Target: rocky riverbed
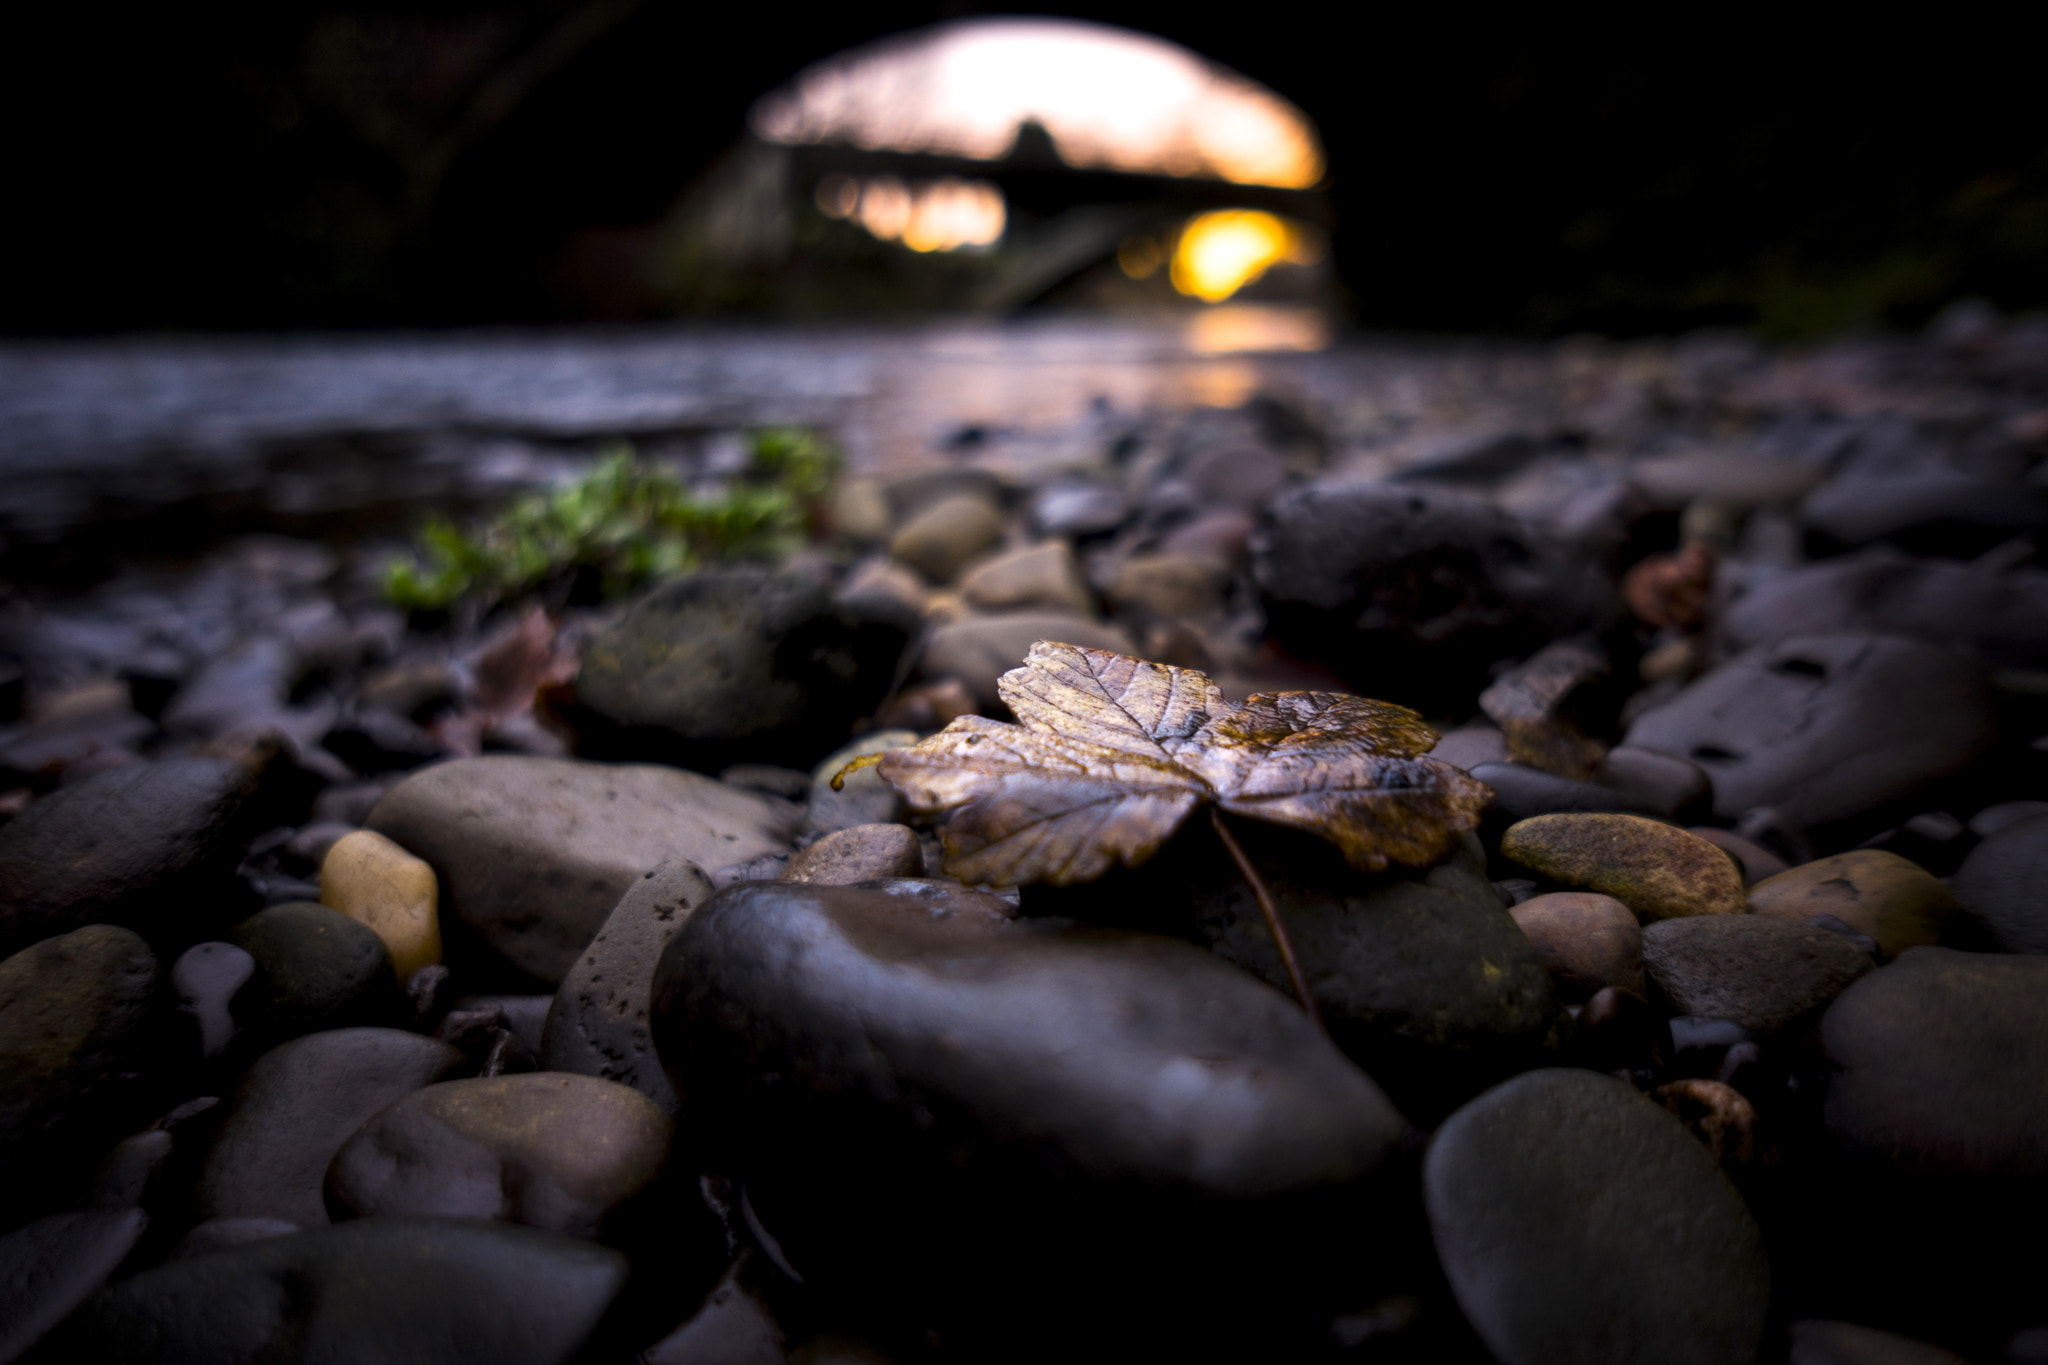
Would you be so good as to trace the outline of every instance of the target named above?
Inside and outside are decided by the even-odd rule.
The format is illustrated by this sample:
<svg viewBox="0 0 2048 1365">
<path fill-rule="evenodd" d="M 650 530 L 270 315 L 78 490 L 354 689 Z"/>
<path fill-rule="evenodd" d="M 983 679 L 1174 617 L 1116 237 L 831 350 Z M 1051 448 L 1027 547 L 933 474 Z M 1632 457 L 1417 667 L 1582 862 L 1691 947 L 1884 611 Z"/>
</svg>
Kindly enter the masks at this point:
<svg viewBox="0 0 2048 1365">
<path fill-rule="evenodd" d="M 428 618 L 382 600 L 376 540 L 240 536 L 178 562 L 129 560 L 95 583 L 13 582 L 0 618 L 0 1361 L 893 1361 L 1076 1358 L 1867 1363 L 2048 1360 L 2039 1227 L 2048 1194 L 2048 326 L 1960 310 L 1929 334 L 1782 352 L 1730 337 L 1622 347 L 1342 349 L 1239 372 L 1235 388 L 1013 405 L 998 423 L 928 378 L 930 421 L 865 426 L 805 548 L 776 562 L 718 565 L 612 601 L 561 594 Z M 1243 823 L 1238 836 L 1291 931 L 1321 1022 L 1301 1010 L 1252 889 L 1205 821 L 1191 821 L 1153 859 L 1079 886 L 969 887 L 945 876 L 940 838 L 870 769 L 830 786 L 849 758 L 909 744 L 963 714 L 1005 715 L 995 682 L 1047 639 L 1206 671 L 1232 700 L 1268 690 L 1352 691 L 1416 708 L 1492 796 L 1478 827 L 1434 866 L 1361 873 L 1309 834 Z"/>
</svg>

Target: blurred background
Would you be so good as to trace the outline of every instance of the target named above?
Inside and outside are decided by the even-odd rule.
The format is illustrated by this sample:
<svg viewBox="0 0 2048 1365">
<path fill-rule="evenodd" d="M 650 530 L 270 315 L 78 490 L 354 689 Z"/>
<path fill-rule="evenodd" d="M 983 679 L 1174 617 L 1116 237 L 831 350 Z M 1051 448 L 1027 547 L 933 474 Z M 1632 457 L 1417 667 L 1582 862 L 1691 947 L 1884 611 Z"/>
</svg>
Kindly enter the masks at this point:
<svg viewBox="0 0 2048 1365">
<path fill-rule="evenodd" d="M 1029 21 L 961 4 L 719 8 L 647 0 L 397 1 L 385 4 L 35 5 L 11 17 L 6 57 L 6 277 L 0 331 L 18 336 L 173 330 L 437 327 L 737 315 L 809 318 L 1187 309 L 1227 297 L 1306 305 L 1364 330 L 1633 337 L 1731 325 L 1783 340 L 1858 328 L 1915 328 L 1960 297 L 2010 313 L 2048 305 L 2048 141 L 2031 46 L 1984 22 L 1791 26 L 1781 13 L 1704 10 L 1649 27 L 1638 17 L 1385 6 L 1362 14 L 1171 5 L 1045 6 Z"/>
</svg>

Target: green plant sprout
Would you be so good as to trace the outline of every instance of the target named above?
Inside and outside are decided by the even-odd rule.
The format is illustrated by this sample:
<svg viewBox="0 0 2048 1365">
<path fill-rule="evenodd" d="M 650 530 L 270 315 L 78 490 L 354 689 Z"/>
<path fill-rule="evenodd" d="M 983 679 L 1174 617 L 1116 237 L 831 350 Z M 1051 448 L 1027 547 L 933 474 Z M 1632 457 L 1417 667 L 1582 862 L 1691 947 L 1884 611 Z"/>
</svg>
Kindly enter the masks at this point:
<svg viewBox="0 0 2048 1365">
<path fill-rule="evenodd" d="M 799 428 L 767 428 L 752 432 L 749 466 L 714 493 L 699 493 L 671 469 L 640 460 L 629 445 L 613 445 L 588 473 L 560 487 L 518 498 L 491 520 L 469 531 L 438 517 L 421 528 L 413 554 L 396 557 L 385 571 L 384 592 L 396 605 L 415 610 L 446 610 L 467 597 L 493 602 L 518 597 L 585 570 L 596 571 L 608 596 L 721 559 L 773 557 L 801 546 L 812 507 L 829 491 L 840 464 L 836 450 L 818 434 Z"/>
</svg>

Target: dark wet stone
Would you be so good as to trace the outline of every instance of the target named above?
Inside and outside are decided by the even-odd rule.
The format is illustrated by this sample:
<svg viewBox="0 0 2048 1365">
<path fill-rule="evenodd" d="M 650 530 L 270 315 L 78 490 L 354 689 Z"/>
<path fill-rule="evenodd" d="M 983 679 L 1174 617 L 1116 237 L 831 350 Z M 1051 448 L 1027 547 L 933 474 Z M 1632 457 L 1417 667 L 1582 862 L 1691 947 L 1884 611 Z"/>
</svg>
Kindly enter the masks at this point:
<svg viewBox="0 0 2048 1365">
<path fill-rule="evenodd" d="M 1460 1305 L 1489 1349 L 1504 1363 L 1585 1361 L 1715 1365 L 1753 1360 L 1761 1344 L 1770 1297 L 1770 1272 L 1757 1225 L 1711 1154 L 1659 1105 L 1612 1077 L 1575 1070 L 1544 1070 L 1523 1075 L 1484 1094 L 1450 1117 L 1429 1144 L 1423 1187 L 1438 1254 Z"/>
<path fill-rule="evenodd" d="M 1678 1013 L 1732 1020 L 1764 1039 L 1799 1031 L 1813 1022 L 1839 994 L 1873 967 L 1872 959 L 1848 938 L 1822 928 L 1759 915 L 1733 914 L 1660 921 L 1644 929 L 1642 948 L 1646 972 Z"/>
<path fill-rule="evenodd" d="M 75 1193 L 71 1184 L 102 1155 L 108 1143 L 137 1126 L 154 1102 L 163 1080 L 159 1067 L 172 1056 L 176 1032 L 166 1027 L 170 1010 L 155 957 L 137 934 L 115 926 L 94 925 L 43 941 L 0 962 L 0 1218 L 63 1204 Z"/>
<path fill-rule="evenodd" d="M 165 728 L 173 732 L 210 736 L 239 727 L 252 718 L 270 718 L 285 708 L 299 661 L 289 641 L 276 635 L 259 635 L 236 644 L 207 661 L 171 699 L 160 717 Z"/>
<path fill-rule="evenodd" d="M 1693 826 L 1687 831 L 1715 844 L 1735 860 L 1742 871 L 1745 884 L 1752 887 L 1771 877 L 1787 870 L 1787 863 L 1776 854 L 1740 834 L 1713 826 Z"/>
<path fill-rule="evenodd" d="M 1486 876 L 1477 842 L 1468 837 L 1443 861 L 1428 869 L 1365 874 L 1348 867 L 1332 847 L 1307 835 L 1240 820 L 1234 832 L 1268 884 L 1333 1040 L 1418 1122 L 1442 1113 L 1489 1084 L 1550 1057 L 1567 1024 L 1543 962 Z M 1292 987 L 1262 912 L 1233 863 L 1205 822 L 1194 822 L 1148 863 L 1073 889 L 1029 887 L 1022 893 L 1026 911 L 1184 934 L 1286 993 Z"/>
<path fill-rule="evenodd" d="M 2001 803 L 1985 807 L 1972 816 L 1968 824 L 1969 830 L 1981 839 L 1987 839 L 2004 828 L 2038 816 L 2048 815 L 2048 801 L 2020 800 Z"/>
<path fill-rule="evenodd" d="M 2008 540 L 2048 525 L 2048 496 L 2021 481 L 1994 479 L 1952 469 L 1874 476 L 1861 472 L 1848 473 L 1815 490 L 1802 504 L 1801 515 L 1811 538 L 1825 548 L 1857 547 L 1883 541 L 1918 554 L 1973 557 Z"/>
<path fill-rule="evenodd" d="M 1938 877 L 1950 877 L 1980 840 L 1963 822 L 1947 811 L 1922 811 L 1899 825 L 1864 840 L 1858 847 L 1882 850 L 1907 859 Z"/>
<path fill-rule="evenodd" d="M 748 1284 L 751 1253 L 743 1253 L 689 1319 L 642 1353 L 643 1365 L 784 1365 L 788 1359 L 784 1332 L 764 1299 Z"/>
<path fill-rule="evenodd" d="M 1389 1160 L 1406 1127 L 1372 1082 L 1348 1063 L 1285 997 L 1183 941 L 1041 920 L 1010 920 L 1004 901 L 944 883 L 906 880 L 860 887 L 749 884 L 727 888 L 698 910 L 665 952 L 655 980 L 654 1036 L 681 1092 L 746 1174 L 748 1200 L 796 1269 L 928 1296 L 948 1314 L 973 1301 L 1041 1302 L 1034 1286 L 1065 1286 L 1070 1297 L 1045 1304 L 1055 1316 L 1120 1284 L 1187 1284 L 1192 1265 L 1240 1237 L 1271 1237 L 1276 1250 L 1248 1275 L 1293 1263 L 1284 1219 L 1348 1218 L 1359 1183 Z"/>
<path fill-rule="evenodd" d="M 141 1206 L 151 1183 L 173 1150 L 175 1139 L 168 1129 L 154 1127 L 132 1135 L 115 1144 L 100 1163 L 86 1204 L 91 1208 L 107 1210 Z"/>
<path fill-rule="evenodd" d="M 1505 734 L 1490 724 L 1474 724 L 1445 732 L 1430 752 L 1431 756 L 1468 771 L 1483 763 L 1508 763 Z"/>
<path fill-rule="evenodd" d="M 1966 564 L 1883 555 L 1811 564 L 1753 582 L 1736 597 L 1722 619 L 1721 629 L 1728 645 L 1739 651 L 1796 636 L 1851 631 L 1903 635 L 1980 653 L 2000 667 L 2037 668 L 2048 662 L 2048 574 L 2033 569 L 1998 573 Z"/>
<path fill-rule="evenodd" d="M 427 768 L 393 790 L 372 812 L 368 825 L 430 864 L 439 878 L 443 924 L 456 963 L 465 947 L 452 933 L 459 924 L 509 966 L 551 988 L 561 980 L 626 891 L 648 870 L 674 857 L 715 869 L 762 854 L 782 852 L 802 813 L 789 804 L 668 766 L 488 755 Z"/>
<path fill-rule="evenodd" d="M 149 1220 L 139 1208 L 54 1214 L 0 1236 L 0 1365 L 10 1365 L 103 1285 L 137 1243 Z"/>
<path fill-rule="evenodd" d="M 2005 952 L 2048 955 L 2048 814 L 1999 827 L 1967 856 L 1949 883 L 1970 918 L 1978 924 L 1992 945 Z"/>
<path fill-rule="evenodd" d="M 327 1173 L 327 1202 L 337 1216 L 441 1215 L 511 1221 L 580 1237 L 598 1238 L 621 1209 L 646 1192 L 664 1170 L 673 1125 L 660 1107 L 636 1090 L 591 1076 L 545 1072 L 448 1081 L 415 1091 L 382 1109 L 341 1146 Z"/>
<path fill-rule="evenodd" d="M 1749 652 L 1705 675 L 1671 701 L 1639 717 L 1626 735 L 1628 744 L 1689 758 L 1707 770 L 1715 787 L 1714 809 L 1726 820 L 1766 805 L 1800 828 L 1853 818 L 1961 769 L 1991 746 L 1997 736 L 1983 673 L 1977 660 L 1926 642 L 1883 636 L 1842 634 L 1793 638 Z"/>
<path fill-rule="evenodd" d="M 1789 1330 L 1791 1343 L 1786 1365 L 1965 1365 L 1965 1358 L 1936 1345 L 1872 1327 L 1845 1322 L 1808 1319 L 1792 1323 Z"/>
<path fill-rule="evenodd" d="M 1570 1063 L 1596 1071 L 1653 1074 L 1670 1064 L 1674 1049 L 1671 1023 L 1641 995 L 1624 988 L 1607 986 L 1594 993 L 1578 1013 L 1576 1030 L 1566 1051 Z"/>
<path fill-rule="evenodd" d="M 601 738 L 606 753 L 648 757 L 650 742 L 669 755 L 712 769 L 737 761 L 809 764 L 844 738 L 853 718 L 868 715 L 890 686 L 912 624 L 837 603 L 814 577 L 737 567 L 694 574 L 654 589 L 585 647 L 577 685 L 577 700 L 618 732 Z"/>
<path fill-rule="evenodd" d="M 546 1022 L 554 1001 L 554 995 L 484 995 L 463 997 L 451 1006 L 451 1012 L 472 1009 L 495 1010 L 503 1028 L 510 1032 L 525 1049 L 537 1059 L 542 1051 Z"/>
<path fill-rule="evenodd" d="M 356 1026 L 396 1026 L 410 1019 L 383 939 L 366 925 L 325 906 L 301 902 L 272 907 L 241 923 L 229 934 L 229 941 L 249 954 L 255 965 L 254 977 L 235 998 L 237 1021 L 250 1031 L 258 1048 L 316 1031 Z"/>
<path fill-rule="evenodd" d="M 1041 535 L 1079 538 L 1103 535 L 1115 530 L 1128 518 L 1129 510 L 1124 498 L 1112 488 L 1091 484 L 1054 484 L 1039 490 L 1029 502 L 1028 515 Z"/>
<path fill-rule="evenodd" d="M 653 1046 L 649 1018 L 654 972 L 664 951 L 694 910 L 711 898 L 714 888 L 696 864 L 676 859 L 652 869 L 632 885 L 565 978 L 551 1006 L 539 1056 L 543 1068 L 600 1077 L 633 1087 L 672 1114 L 679 1103 Z"/>
<path fill-rule="evenodd" d="M 1671 1064 L 1678 1073 L 1689 1077 L 1723 1079 L 1761 1055 L 1756 1035 L 1733 1020 L 1701 1015 L 1678 1015 L 1669 1019 L 1667 1026 L 1671 1043 Z"/>
<path fill-rule="evenodd" d="M 370 1219 L 263 1240 L 145 1270 L 89 1302 L 58 1339 L 73 1360 L 243 1365 L 280 1360 L 377 1361 L 387 1365 L 438 1365 L 456 1359 L 481 1365 L 537 1365 L 581 1359 L 626 1281 L 627 1260 L 615 1252 L 579 1240 L 512 1226 L 463 1219 Z"/>
<path fill-rule="evenodd" d="M 281 1219 L 253 1217 L 249 1218 L 220 1218 L 208 1220 L 194 1227 L 173 1247 L 166 1260 L 178 1260 L 211 1253 L 301 1231 L 298 1225 Z"/>
<path fill-rule="evenodd" d="M 1492 788 L 1494 793 L 1490 808 L 1509 820 L 1517 821 L 1541 815 L 1567 813 L 1619 813 L 1660 814 L 1651 801 L 1610 786 L 1561 777 L 1525 765 L 1509 762 L 1486 762 L 1469 769 L 1472 775 Z"/>
<path fill-rule="evenodd" d="M 448 749 L 439 740 L 404 716 L 373 706 L 361 706 L 322 735 L 321 745 L 358 773 L 371 774 L 408 770 L 448 755 Z"/>
<path fill-rule="evenodd" d="M 259 1058 L 245 1075 L 208 1153 L 195 1190 L 196 1211 L 201 1218 L 271 1217 L 311 1228 L 328 1221 L 321 1191 L 327 1168 L 342 1144 L 374 1114 L 407 1094 L 441 1079 L 462 1063 L 462 1053 L 447 1044 L 415 1034 L 384 1028 L 353 1028 L 313 1034 L 281 1044 Z"/>
<path fill-rule="evenodd" d="M 200 1055 L 207 1060 L 222 1055 L 239 1031 L 233 1008 L 236 996 L 256 972 L 256 961 L 247 951 L 231 943 L 211 942 L 192 945 L 172 965 L 170 980 L 179 1002 L 179 1008 L 193 1019 L 198 1034 Z"/>
<path fill-rule="evenodd" d="M 1587 998 L 1606 987 L 1617 986 L 1641 996 L 1647 991 L 1642 956 L 1643 934 L 1636 916 L 1625 904 L 1609 896 L 1584 892 L 1562 892 L 1524 897 L 1509 912 L 1550 972 L 1562 995 Z"/>
<path fill-rule="evenodd" d="M 800 770 L 772 765 L 744 763 L 732 765 L 717 773 L 719 781 L 747 790 L 760 792 L 789 800 L 800 801 L 807 799 L 811 785 L 809 775 Z"/>
<path fill-rule="evenodd" d="M 1676 512 L 1699 498 L 1744 510 L 1796 501 L 1812 489 L 1824 476 L 1813 467 L 1796 461 L 1733 449 L 1708 449 L 1634 459 L 1627 466 L 1628 481 L 1654 509 Z"/>
<path fill-rule="evenodd" d="M 226 760 L 195 757 L 123 764 L 50 794 L 0 830 L 0 953 L 13 952 L 37 940 L 97 922 L 126 924 L 160 945 L 183 945 L 206 935 L 209 921 L 229 905 L 229 888 L 248 833 L 245 816 L 254 785 L 245 769 Z"/>
<path fill-rule="evenodd" d="M 1825 1125 L 1837 1141 L 1860 1158 L 1898 1176 L 1950 1182 L 2039 1199 L 2048 1171 L 2048 1090 L 2037 1079 L 2048 1074 L 2048 960 L 2029 956 L 1969 953 L 1942 948 L 1917 948 L 1861 980 L 1837 1000 L 1821 1021 L 1821 1040 L 1834 1069 L 1824 1104 Z"/>
<path fill-rule="evenodd" d="M 1274 639 L 1291 654 L 1327 664 L 1368 695 L 1456 711 L 1456 699 L 1477 697 L 1497 660 L 1524 657 L 1557 637 L 1604 620 L 1613 609 L 1611 591 L 1584 566 L 1548 552 L 1520 523 L 1480 501 L 1440 490 L 1369 483 L 1337 483 L 1291 489 L 1274 498 L 1251 542 L 1253 580 L 1263 600 Z"/>
<path fill-rule="evenodd" d="M 1706 772 L 1690 760 L 1643 749 L 1619 746 L 1609 751 L 1594 775 L 1598 782 L 1618 790 L 1667 819 L 1681 820 L 1712 807 L 1712 783 Z"/>
</svg>

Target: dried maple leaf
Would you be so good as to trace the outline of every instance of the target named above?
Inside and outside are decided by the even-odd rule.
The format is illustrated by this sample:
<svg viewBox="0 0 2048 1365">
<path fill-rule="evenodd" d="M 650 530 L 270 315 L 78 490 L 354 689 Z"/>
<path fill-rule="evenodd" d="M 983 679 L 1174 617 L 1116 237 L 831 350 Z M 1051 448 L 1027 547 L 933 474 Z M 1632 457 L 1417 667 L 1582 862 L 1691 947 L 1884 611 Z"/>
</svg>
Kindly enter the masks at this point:
<svg viewBox="0 0 2048 1365">
<path fill-rule="evenodd" d="M 1138 865 L 1158 850 L 1196 808 L 1206 803 L 1237 815 L 1305 830 L 1333 842 L 1356 867 L 1379 871 L 1390 861 L 1420 865 L 1440 857 L 1459 833 L 1474 826 L 1490 790 L 1451 765 L 1425 756 L 1437 736 L 1413 711 L 1382 702 L 1323 692 L 1259 694 L 1236 706 L 1201 672 L 1059 643 L 1041 642 L 997 686 L 1017 725 L 963 716 L 921 743 L 875 757 L 881 775 L 921 814 L 951 813 L 943 832 L 946 873 L 970 882 L 1010 886 L 1040 881 L 1062 886 L 1096 878 L 1115 864 Z"/>
</svg>

